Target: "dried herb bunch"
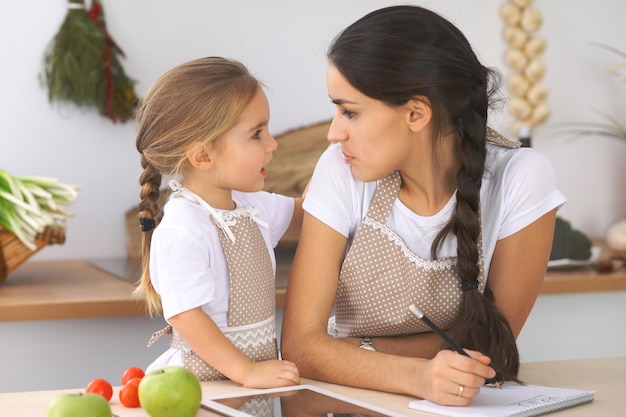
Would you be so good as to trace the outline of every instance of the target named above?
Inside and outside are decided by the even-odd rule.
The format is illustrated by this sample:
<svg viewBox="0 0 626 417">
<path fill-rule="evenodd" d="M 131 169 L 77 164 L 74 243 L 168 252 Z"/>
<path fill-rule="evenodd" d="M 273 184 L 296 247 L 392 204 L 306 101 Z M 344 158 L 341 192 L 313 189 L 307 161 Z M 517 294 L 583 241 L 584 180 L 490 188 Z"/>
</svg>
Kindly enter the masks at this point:
<svg viewBox="0 0 626 417">
<path fill-rule="evenodd" d="M 125 121 L 132 118 L 138 102 L 134 89 L 134 81 L 127 76 L 121 64 L 120 57 L 124 57 L 124 53 L 114 41 L 107 31 L 102 6 L 99 0 L 93 0 L 90 10 L 86 10 L 84 0 L 69 0 L 69 10 L 58 32 L 48 47 L 44 57 L 44 67 L 40 79 L 47 89 L 49 101 L 64 104 L 71 103 L 82 108 L 97 108 L 100 114 L 114 121 Z"/>
</svg>

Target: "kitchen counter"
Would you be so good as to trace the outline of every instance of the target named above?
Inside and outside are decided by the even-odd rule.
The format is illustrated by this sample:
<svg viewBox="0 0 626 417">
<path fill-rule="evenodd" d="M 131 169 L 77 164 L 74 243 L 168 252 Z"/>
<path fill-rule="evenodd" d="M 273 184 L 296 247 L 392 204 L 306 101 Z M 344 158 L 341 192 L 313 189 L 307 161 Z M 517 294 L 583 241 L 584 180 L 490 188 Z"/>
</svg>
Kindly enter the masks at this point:
<svg viewBox="0 0 626 417">
<path fill-rule="evenodd" d="M 554 268 L 549 268 L 545 276 L 540 292 L 540 294 L 560 294 L 613 291 L 626 291 L 626 268 L 621 267 L 610 273 L 598 273 L 591 265 L 585 266 Z M 626 253 L 622 252 L 616 252 L 609 249 L 604 241 L 600 240 L 593 241 L 593 246 L 600 248 L 600 254 L 598 259 L 606 259 L 614 256 L 625 257 Z"/>
<path fill-rule="evenodd" d="M 0 284 L 0 321 L 14 321 L 77 318 L 132 316 L 146 314 L 143 301 L 132 295 L 133 284 L 138 277 L 137 268 L 129 268 L 124 259 L 104 259 L 91 261 L 83 260 L 27 262 L 9 274 L 6 281 Z M 547 271 L 540 294 L 561 294 L 612 291 L 626 291 L 626 270 L 622 268 L 608 274 L 599 274 L 590 266 Z M 276 301 L 278 308 L 283 308 L 289 271 L 294 251 L 294 248 L 278 248 L 277 253 Z M 613 255 L 603 242 L 599 241 L 593 243 L 602 247 L 601 258 Z"/>
<path fill-rule="evenodd" d="M 576 360 L 523 363 L 520 376 L 523 381 L 530 384 L 595 391 L 594 398 L 592 403 L 560 411 L 556 415 L 564 417 L 605 417 L 624 416 L 622 396 L 626 390 L 626 357 L 615 358 L 587 359 Z M 0 393 L 0 415 L 15 417 L 42 417 L 50 401 L 62 393 L 80 392 L 81 388 L 72 390 L 59 390 L 9 393 Z M 431 414 L 409 409 L 407 405 L 414 398 L 404 395 L 398 395 L 335 385 L 302 378 L 301 383 L 314 385 L 408 416 L 431 416 Z M 230 381 L 202 382 L 203 394 L 220 394 L 247 390 Z M 113 397 L 110 402 L 113 413 L 120 417 L 149 417 L 142 408 L 126 408 L 120 404 L 118 397 L 119 387 L 115 387 Z M 212 416 L 217 415 L 202 408 L 196 416 Z"/>
<path fill-rule="evenodd" d="M 135 286 L 130 282 L 116 277 L 85 260 L 75 260 L 73 261 L 59 261 L 27 262 L 9 274 L 5 282 L 0 284 L 0 321 L 15 321 L 80 318 L 132 316 L 145 314 L 144 302 L 131 294 Z"/>
</svg>

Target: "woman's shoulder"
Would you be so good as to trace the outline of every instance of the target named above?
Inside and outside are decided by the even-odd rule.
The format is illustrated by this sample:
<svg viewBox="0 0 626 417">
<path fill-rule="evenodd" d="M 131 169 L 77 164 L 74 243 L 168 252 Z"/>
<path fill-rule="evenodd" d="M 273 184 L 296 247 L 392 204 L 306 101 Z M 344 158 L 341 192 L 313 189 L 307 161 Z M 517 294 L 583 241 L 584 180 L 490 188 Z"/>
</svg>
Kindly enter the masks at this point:
<svg viewBox="0 0 626 417">
<path fill-rule="evenodd" d="M 510 148 L 502 146 L 496 144 L 488 143 L 487 148 L 487 155 L 485 165 L 487 174 L 496 175 L 501 175 L 507 173 L 517 173 L 515 172 L 528 173 L 531 171 L 539 172 L 552 171 L 552 163 L 545 155 L 532 148 Z"/>
<path fill-rule="evenodd" d="M 542 200 L 558 194 L 557 171 L 547 156 L 532 148 L 524 148 L 510 149 L 489 145 L 488 150 L 488 155 L 485 167 L 485 175 L 483 179 L 483 195 L 486 199 L 490 198 L 532 201 Z"/>
</svg>

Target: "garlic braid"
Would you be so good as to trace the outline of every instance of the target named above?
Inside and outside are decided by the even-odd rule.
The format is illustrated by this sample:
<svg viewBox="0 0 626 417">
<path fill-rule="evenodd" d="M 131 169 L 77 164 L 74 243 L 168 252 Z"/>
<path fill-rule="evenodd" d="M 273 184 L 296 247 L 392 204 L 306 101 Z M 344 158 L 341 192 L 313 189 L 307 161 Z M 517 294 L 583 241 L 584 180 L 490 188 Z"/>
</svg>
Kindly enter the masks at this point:
<svg viewBox="0 0 626 417">
<path fill-rule="evenodd" d="M 546 86 L 540 82 L 546 71 L 545 64 L 540 58 L 547 46 L 545 38 L 536 35 L 543 22 L 541 11 L 535 7 L 531 7 L 533 0 L 507 0 L 500 9 L 500 15 L 505 25 L 503 36 L 509 48 L 504 57 L 505 64 L 514 71 L 507 77 L 506 84 L 512 95 L 508 105 L 508 109 L 515 119 L 512 128 L 513 134 L 517 136 L 521 128 L 525 126 L 531 129 L 536 126 L 545 123 L 551 114 L 551 110 L 547 103 L 548 90 Z"/>
</svg>

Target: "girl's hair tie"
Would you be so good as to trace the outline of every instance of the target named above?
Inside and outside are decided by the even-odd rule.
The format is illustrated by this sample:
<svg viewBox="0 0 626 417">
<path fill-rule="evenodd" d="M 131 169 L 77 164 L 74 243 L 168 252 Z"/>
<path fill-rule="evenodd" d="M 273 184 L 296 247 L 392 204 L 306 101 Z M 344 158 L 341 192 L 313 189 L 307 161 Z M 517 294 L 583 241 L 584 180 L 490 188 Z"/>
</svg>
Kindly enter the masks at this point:
<svg viewBox="0 0 626 417">
<path fill-rule="evenodd" d="M 141 232 L 146 232 L 150 231 L 155 228 L 156 224 L 154 220 L 155 219 L 147 218 L 140 218 L 139 221 L 141 228 Z"/>
</svg>

